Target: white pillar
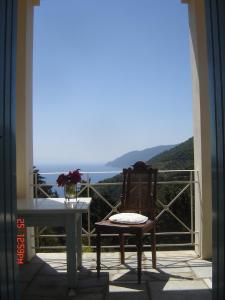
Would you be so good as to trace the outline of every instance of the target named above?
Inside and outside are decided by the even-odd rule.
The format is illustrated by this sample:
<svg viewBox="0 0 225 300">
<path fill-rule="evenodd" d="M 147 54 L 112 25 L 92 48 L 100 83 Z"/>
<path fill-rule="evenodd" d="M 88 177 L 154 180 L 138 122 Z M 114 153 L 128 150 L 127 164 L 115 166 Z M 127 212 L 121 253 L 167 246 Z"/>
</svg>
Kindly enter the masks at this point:
<svg viewBox="0 0 225 300">
<path fill-rule="evenodd" d="M 33 178 L 32 174 L 33 172 L 33 140 L 32 97 L 32 84 L 33 62 L 33 12 L 34 8 L 33 6 L 38 4 L 38 1 L 27 0 L 18 1 L 18 16 L 17 49 L 17 55 L 16 62 L 17 60 L 16 89 L 16 157 L 17 197 L 18 201 L 30 202 L 33 197 L 33 190 L 32 186 Z M 31 246 L 34 246 L 34 242 L 31 236 L 33 233 L 33 229 L 27 229 L 27 259 L 31 258 L 34 253 L 35 253 Z"/>
<path fill-rule="evenodd" d="M 181 1 L 188 4 L 189 16 L 190 40 L 191 59 L 192 67 L 193 110 L 194 130 L 194 160 L 195 170 L 197 170 L 196 179 L 200 182 L 195 187 L 195 230 L 199 232 L 199 237 L 197 234 L 197 243 L 199 243 L 200 247 L 196 247 L 196 252 L 203 258 L 210 258 L 212 255 L 212 218 L 211 171 L 211 158 L 210 154 L 211 150 L 210 133 L 210 107 L 208 87 L 208 58 L 207 49 L 206 32 L 204 0 L 193 0 L 185 1 Z"/>
</svg>

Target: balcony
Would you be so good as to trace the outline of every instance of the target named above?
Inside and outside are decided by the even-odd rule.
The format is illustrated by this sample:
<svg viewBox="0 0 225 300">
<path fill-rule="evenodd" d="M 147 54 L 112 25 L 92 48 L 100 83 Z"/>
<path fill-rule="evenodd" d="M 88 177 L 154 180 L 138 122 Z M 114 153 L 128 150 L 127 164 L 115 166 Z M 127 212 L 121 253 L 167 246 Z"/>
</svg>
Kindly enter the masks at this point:
<svg viewBox="0 0 225 300">
<path fill-rule="evenodd" d="M 195 230 L 194 217 L 195 191 L 199 191 L 198 172 L 194 170 L 159 170 L 159 176 L 156 208 L 157 230 L 157 248 L 169 248 L 196 249 L 199 253 L 199 232 Z M 111 172 L 82 172 L 84 181 L 81 185 L 77 196 L 92 197 L 92 204 L 89 213 L 83 217 L 83 238 L 84 245 L 93 249 L 95 248 L 95 231 L 94 222 L 106 219 L 114 213 L 118 212 L 122 183 L 121 178 L 115 176 L 120 174 L 120 171 L 113 171 Z M 34 197 L 53 197 L 53 195 L 49 195 L 48 187 L 52 187 L 57 189 L 56 184 L 56 179 L 60 173 L 39 173 L 46 179 L 45 183 L 38 183 L 38 174 L 34 172 Z M 66 248 L 60 245 L 49 246 L 45 244 L 45 239 L 60 239 L 60 244 L 65 236 L 62 231 L 59 235 L 46 231 L 46 228 L 37 228 L 35 232 L 36 244 L 36 250 L 53 250 Z M 106 244 L 105 248 L 116 248 L 120 247 L 116 244 L 112 246 Z M 58 188 L 58 192 L 63 196 L 63 192 L 62 188 Z M 99 180 L 100 176 L 107 178 L 103 180 Z M 131 243 L 126 248 L 134 247 Z"/>
<path fill-rule="evenodd" d="M 102 203 L 105 210 L 101 213 L 101 218 L 108 218 L 113 212 L 117 212 L 120 203 L 111 197 L 113 193 L 107 194 L 103 189 L 113 187 L 120 193 L 121 182 L 90 182 L 94 174 L 86 173 L 86 177 L 80 188 L 79 194 L 85 196 L 91 196 L 93 200 L 93 206 L 88 214 L 84 216 L 83 229 L 83 266 L 79 273 L 79 282 L 76 296 L 70 295 L 69 299 L 121 299 L 125 297 L 130 299 L 160 299 L 183 299 L 187 300 L 204 299 L 211 299 L 211 262 L 200 259 L 194 250 L 199 250 L 198 239 L 199 232 L 194 231 L 194 190 L 198 189 L 197 172 L 193 170 L 171 170 L 169 171 L 160 171 L 159 189 L 162 188 L 157 200 L 157 218 L 159 225 L 157 232 L 157 270 L 152 269 L 151 258 L 148 245 L 145 245 L 145 251 L 143 255 L 143 271 L 142 284 L 137 284 L 135 247 L 130 239 L 126 245 L 126 258 L 124 266 L 120 264 L 119 255 L 116 251 L 119 247 L 116 239 L 110 235 L 110 244 L 105 243 L 102 258 L 102 270 L 100 280 L 96 276 L 95 234 L 94 223 L 96 219 L 94 215 L 95 203 Z M 65 247 L 63 243 L 65 236 L 63 232 L 58 233 L 46 231 L 46 228 L 35 228 L 35 246 L 37 254 L 30 263 L 24 265 L 20 270 L 20 292 L 23 300 L 32 299 L 36 300 L 67 299 L 68 295 L 66 276 L 66 254 L 58 251 L 63 251 Z M 57 174 L 43 173 L 48 182 L 42 184 L 38 184 L 37 173 L 35 179 L 34 190 L 36 197 L 40 191 L 47 197 L 44 187 L 55 184 L 47 178 Z M 166 231 L 160 229 L 165 229 L 165 220 L 174 220 L 173 225 L 168 227 Z M 167 188 L 173 186 L 173 193 L 169 194 Z M 183 208 L 186 212 L 184 219 L 180 213 Z M 51 238 L 54 242 L 47 245 Z M 115 175 L 110 173 L 108 177 Z"/>
<path fill-rule="evenodd" d="M 110 252 L 102 254 L 102 270 L 100 279 L 97 279 L 95 269 L 96 265 L 95 258 L 95 253 L 85 253 L 83 256 L 83 267 L 79 274 L 79 279 L 78 288 L 75 296 L 68 297 L 66 274 L 66 260 L 65 253 L 39 253 L 32 260 L 30 264 L 24 265 L 20 271 L 20 276 L 21 300 L 59 300 L 70 299 L 83 300 L 87 300 L 91 299 L 100 300 L 106 299 L 111 300 L 127 299 L 132 300 L 162 300 L 166 299 L 193 300 L 198 299 L 211 300 L 211 262 L 198 259 L 193 251 L 158 251 L 157 256 L 157 270 L 151 269 L 151 256 L 149 252 L 145 252 L 143 256 L 143 278 L 141 284 L 137 284 L 136 265 L 136 253 L 132 252 L 126 253 L 125 265 L 120 265 L 119 256 L 119 252 Z"/>
</svg>

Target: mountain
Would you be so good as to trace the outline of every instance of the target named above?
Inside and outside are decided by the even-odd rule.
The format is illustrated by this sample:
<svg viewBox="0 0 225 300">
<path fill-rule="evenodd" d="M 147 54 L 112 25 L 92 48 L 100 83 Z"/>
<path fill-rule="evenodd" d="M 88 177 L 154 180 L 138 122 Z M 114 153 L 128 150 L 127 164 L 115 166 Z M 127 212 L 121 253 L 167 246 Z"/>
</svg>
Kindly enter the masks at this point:
<svg viewBox="0 0 225 300">
<path fill-rule="evenodd" d="M 194 166 L 194 158 L 193 141 L 193 137 L 184 142 L 179 144 L 171 149 L 155 156 L 148 160 L 147 163 L 152 165 L 156 167 L 161 170 L 166 169 L 168 170 L 173 169 L 173 170 L 186 169 L 193 170 Z"/>
<path fill-rule="evenodd" d="M 125 168 L 130 166 L 135 163 L 135 162 L 140 160 L 145 161 L 146 161 L 159 154 L 165 151 L 172 149 L 176 145 L 160 145 L 162 146 L 158 146 L 138 151 L 133 151 L 126 153 L 123 155 L 110 162 L 107 163 L 106 166 L 122 168 Z"/>
<path fill-rule="evenodd" d="M 148 164 L 158 168 L 160 170 L 193 170 L 194 168 L 194 156 L 193 141 L 193 137 L 181 143 L 174 147 L 155 156 L 150 159 L 145 161 Z M 116 182 L 121 181 L 122 177 L 121 178 L 121 173 L 110 178 L 108 178 L 100 182 Z"/>
</svg>

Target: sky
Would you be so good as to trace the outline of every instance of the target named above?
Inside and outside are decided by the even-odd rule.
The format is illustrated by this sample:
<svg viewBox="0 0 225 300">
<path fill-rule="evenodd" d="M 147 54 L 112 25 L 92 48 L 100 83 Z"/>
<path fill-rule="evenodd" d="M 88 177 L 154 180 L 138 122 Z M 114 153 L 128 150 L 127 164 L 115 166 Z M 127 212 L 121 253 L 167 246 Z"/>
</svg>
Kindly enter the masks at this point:
<svg viewBox="0 0 225 300">
<path fill-rule="evenodd" d="M 35 8 L 34 25 L 33 84 L 33 121 L 34 163 L 64 164 L 69 163 L 104 163 L 110 161 L 127 152 L 162 145 L 180 143 L 193 135 L 192 120 L 192 90 L 187 7 L 178 0 L 42 0 L 40 6 Z"/>
</svg>

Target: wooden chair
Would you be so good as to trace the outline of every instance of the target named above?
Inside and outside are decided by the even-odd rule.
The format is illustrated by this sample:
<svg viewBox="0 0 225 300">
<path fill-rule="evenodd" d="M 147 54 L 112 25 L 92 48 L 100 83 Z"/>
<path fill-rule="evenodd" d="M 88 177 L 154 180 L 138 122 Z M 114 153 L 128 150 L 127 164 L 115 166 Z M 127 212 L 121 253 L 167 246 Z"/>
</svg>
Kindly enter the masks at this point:
<svg viewBox="0 0 225 300">
<path fill-rule="evenodd" d="M 136 235 L 137 258 L 138 264 L 138 283 L 142 282 L 141 281 L 142 257 L 142 252 L 144 233 L 151 233 L 152 268 L 156 268 L 156 245 L 155 228 L 154 207 L 156 199 L 157 170 L 148 165 L 140 161 L 134 164 L 133 168 L 123 169 L 123 184 L 122 188 L 120 212 L 129 212 L 142 213 L 149 218 L 146 223 L 133 225 L 114 223 L 109 220 L 105 220 L 97 223 L 95 223 L 97 235 L 97 276 L 100 277 L 101 261 L 100 263 L 101 245 L 101 234 L 119 234 L 120 242 L 121 264 L 124 264 L 124 235 Z"/>
</svg>

